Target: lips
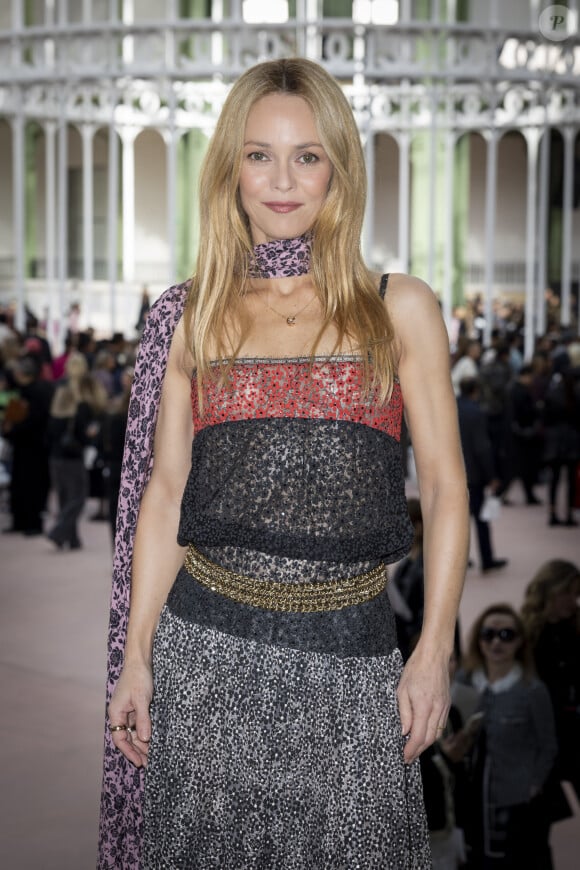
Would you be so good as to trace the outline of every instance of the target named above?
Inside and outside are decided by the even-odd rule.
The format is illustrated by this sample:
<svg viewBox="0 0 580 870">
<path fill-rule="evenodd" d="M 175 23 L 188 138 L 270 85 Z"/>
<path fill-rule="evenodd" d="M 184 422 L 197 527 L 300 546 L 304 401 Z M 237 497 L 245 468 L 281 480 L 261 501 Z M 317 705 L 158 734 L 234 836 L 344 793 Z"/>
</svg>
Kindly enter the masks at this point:
<svg viewBox="0 0 580 870">
<path fill-rule="evenodd" d="M 275 212 L 281 214 L 286 214 L 291 212 L 297 209 L 301 206 L 301 203 L 295 202 L 264 202 L 263 205 Z"/>
</svg>

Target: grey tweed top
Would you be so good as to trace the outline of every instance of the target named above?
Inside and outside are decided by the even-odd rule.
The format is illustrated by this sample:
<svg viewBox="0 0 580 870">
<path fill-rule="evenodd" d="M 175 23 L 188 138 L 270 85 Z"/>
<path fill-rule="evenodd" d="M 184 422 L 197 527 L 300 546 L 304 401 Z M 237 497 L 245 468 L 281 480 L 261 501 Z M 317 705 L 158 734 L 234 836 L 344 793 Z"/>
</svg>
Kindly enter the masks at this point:
<svg viewBox="0 0 580 870">
<path fill-rule="evenodd" d="M 533 794 L 543 786 L 555 760 L 557 747 L 553 710 L 549 694 L 545 685 L 537 679 L 524 677 L 519 670 L 503 680 L 503 685 L 490 687 L 477 671 L 471 677 L 471 683 L 477 688 L 483 688 L 480 707 L 484 714 L 482 733 L 486 744 L 486 767 L 489 801 L 497 806 L 510 806 L 529 801 Z"/>
</svg>

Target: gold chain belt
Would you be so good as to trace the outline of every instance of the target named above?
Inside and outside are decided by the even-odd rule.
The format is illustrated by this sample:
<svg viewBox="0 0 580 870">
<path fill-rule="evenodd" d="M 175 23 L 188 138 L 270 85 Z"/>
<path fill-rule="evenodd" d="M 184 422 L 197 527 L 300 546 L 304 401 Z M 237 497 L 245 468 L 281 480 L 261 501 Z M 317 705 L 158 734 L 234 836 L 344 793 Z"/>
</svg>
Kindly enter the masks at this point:
<svg viewBox="0 0 580 870">
<path fill-rule="evenodd" d="M 208 588 L 236 602 L 275 611 L 306 613 L 337 610 L 366 602 L 377 596 L 385 587 L 388 578 L 386 568 L 382 563 L 368 571 L 358 575 L 330 582 L 310 582 L 296 583 L 258 580 L 234 572 L 210 561 L 189 544 L 183 565 L 193 578 Z"/>
</svg>

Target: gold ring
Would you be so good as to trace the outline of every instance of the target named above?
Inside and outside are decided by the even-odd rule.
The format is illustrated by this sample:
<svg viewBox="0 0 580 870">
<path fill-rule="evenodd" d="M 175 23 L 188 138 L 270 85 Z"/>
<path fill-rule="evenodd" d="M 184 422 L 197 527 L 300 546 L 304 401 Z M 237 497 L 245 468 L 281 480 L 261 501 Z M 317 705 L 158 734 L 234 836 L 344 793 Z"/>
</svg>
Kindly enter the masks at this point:
<svg viewBox="0 0 580 870">
<path fill-rule="evenodd" d="M 112 732 L 116 732 L 129 730 L 127 725 L 123 724 L 118 724 L 120 725 L 109 725 L 109 731 Z"/>
<path fill-rule="evenodd" d="M 435 730 L 438 732 L 443 732 L 445 730 L 446 726 L 441 726 L 443 727 L 439 727 Z"/>
</svg>

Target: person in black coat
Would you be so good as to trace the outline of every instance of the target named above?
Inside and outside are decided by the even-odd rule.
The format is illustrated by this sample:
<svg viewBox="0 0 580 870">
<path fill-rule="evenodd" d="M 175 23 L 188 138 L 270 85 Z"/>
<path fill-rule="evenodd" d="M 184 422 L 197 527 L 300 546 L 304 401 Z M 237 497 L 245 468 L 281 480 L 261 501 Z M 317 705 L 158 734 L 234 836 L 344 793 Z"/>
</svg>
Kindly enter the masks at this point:
<svg viewBox="0 0 580 870">
<path fill-rule="evenodd" d="M 533 367 L 526 363 L 509 389 L 509 418 L 511 437 L 511 451 L 514 473 L 521 481 L 528 506 L 541 504 L 534 491 L 534 487 L 537 483 L 541 464 L 543 445 L 541 406 L 536 401 L 533 394 Z"/>
<path fill-rule="evenodd" d="M 14 368 L 14 388 L 17 395 L 7 406 L 2 426 L 2 434 L 12 446 L 12 463 L 10 489 L 10 507 L 12 515 L 12 526 L 5 531 L 22 533 L 27 536 L 40 535 L 43 530 L 43 518 L 50 484 L 47 439 L 49 412 L 53 389 L 51 383 L 40 380 L 38 363 L 31 357 L 26 355 L 17 361 Z"/>
<path fill-rule="evenodd" d="M 536 669 L 539 677 L 543 680 L 549 690 L 554 710 L 558 744 L 558 758 L 557 767 L 558 779 L 571 782 L 580 800 L 580 609 L 577 604 L 580 591 L 580 567 L 566 560 L 551 559 L 540 567 L 526 589 L 522 610 L 522 617 L 531 640 Z"/>
<path fill-rule="evenodd" d="M 569 351 L 560 358 L 545 395 L 544 408 L 545 441 L 544 460 L 551 472 L 549 492 L 549 525 L 564 525 L 575 528 L 578 524 L 574 517 L 574 508 L 576 500 L 576 469 L 580 459 L 580 349 L 577 357 L 574 349 L 580 345 L 576 344 L 572 347 L 572 357 Z M 565 472 L 567 487 L 565 503 L 566 507 L 566 516 L 563 520 L 558 516 L 557 505 L 558 489 L 562 472 Z"/>
<path fill-rule="evenodd" d="M 466 470 L 469 494 L 470 512 L 475 521 L 481 565 L 481 570 L 485 572 L 501 568 L 507 564 L 507 559 L 498 559 L 494 556 L 489 522 L 481 518 L 480 514 L 483 506 L 487 488 L 493 494 L 499 486 L 499 482 L 495 475 L 492 448 L 487 429 L 486 416 L 478 403 L 479 387 L 477 380 L 469 378 L 460 382 L 460 395 L 457 402 L 460 434 Z"/>
<path fill-rule="evenodd" d="M 104 461 L 104 469 L 103 474 L 108 505 L 108 515 L 113 543 L 115 538 L 117 518 L 117 511 L 121 480 L 122 462 L 127 425 L 130 394 L 134 372 L 133 368 L 128 366 L 124 370 L 121 381 L 123 388 L 123 394 L 114 400 L 104 418 L 100 434 L 98 446 Z"/>
</svg>

